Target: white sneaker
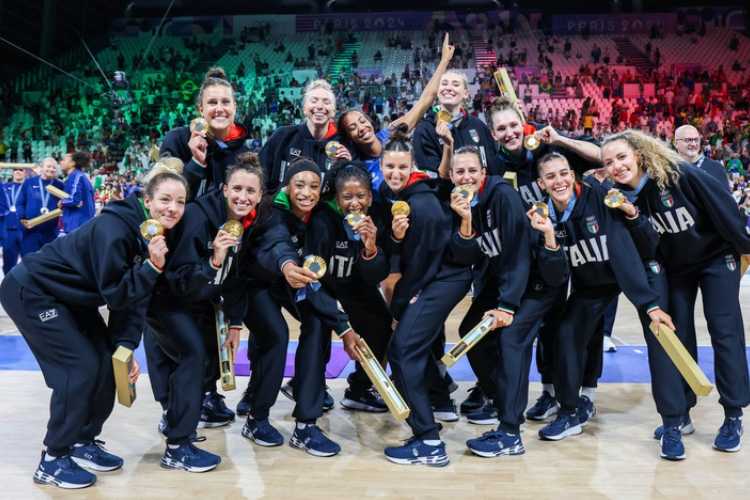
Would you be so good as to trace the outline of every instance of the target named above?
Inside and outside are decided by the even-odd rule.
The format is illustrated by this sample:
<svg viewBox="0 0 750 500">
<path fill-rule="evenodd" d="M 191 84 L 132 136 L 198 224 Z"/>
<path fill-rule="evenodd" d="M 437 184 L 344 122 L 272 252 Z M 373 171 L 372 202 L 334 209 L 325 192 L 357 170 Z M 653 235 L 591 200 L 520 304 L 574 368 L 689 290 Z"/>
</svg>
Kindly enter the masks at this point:
<svg viewBox="0 0 750 500">
<path fill-rule="evenodd" d="M 603 346 L 603 351 L 606 352 L 617 352 L 617 347 L 613 342 L 611 338 L 611 337 L 606 336 L 604 337 Z"/>
</svg>

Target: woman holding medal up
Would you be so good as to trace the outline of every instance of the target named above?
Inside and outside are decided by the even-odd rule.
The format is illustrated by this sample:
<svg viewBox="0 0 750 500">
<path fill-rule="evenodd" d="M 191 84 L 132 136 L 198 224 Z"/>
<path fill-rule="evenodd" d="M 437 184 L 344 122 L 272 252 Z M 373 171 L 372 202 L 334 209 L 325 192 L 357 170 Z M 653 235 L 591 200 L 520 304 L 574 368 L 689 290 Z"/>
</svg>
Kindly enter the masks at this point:
<svg viewBox="0 0 750 500">
<path fill-rule="evenodd" d="M 262 446 L 277 446 L 283 444 L 284 438 L 268 421 L 270 407 L 274 404 L 283 377 L 289 333 L 281 311 L 282 306 L 300 321 L 300 336 L 295 358 L 295 377 L 292 386 L 292 395 L 296 404 L 292 414 L 295 419 L 295 428 L 289 444 L 314 456 L 326 457 L 336 455 L 340 450 L 340 446 L 327 437 L 316 423 L 321 416 L 326 395 L 325 380 L 325 366 L 331 342 L 330 330 L 334 330 L 344 341 L 346 351 L 352 356 L 358 337 L 347 324 L 348 318 L 337 310 L 336 303 L 320 287 L 318 281 L 324 271 L 320 256 L 305 256 L 305 268 L 299 267 L 295 252 L 279 252 L 279 268 L 285 276 L 289 286 L 278 278 L 278 273 L 269 273 L 270 266 L 251 266 L 248 273 L 251 277 L 248 286 L 247 311 L 245 322 L 251 333 L 248 345 L 248 355 L 253 367 L 248 389 L 245 394 L 249 408 L 248 420 L 242 432 L 244 436 Z M 284 187 L 273 196 L 273 219 L 269 223 L 284 230 L 275 235 L 286 240 L 276 242 L 280 248 L 291 246 L 296 251 L 301 253 L 306 241 L 310 217 L 320 198 L 320 170 L 312 159 L 301 158 L 289 164 L 282 183 Z"/>
<path fill-rule="evenodd" d="M 255 154 L 243 153 L 227 173 L 221 190 L 213 190 L 188 205 L 185 215 L 185 223 L 175 237 L 178 242 L 166 269 L 164 281 L 159 284 L 149 307 L 147 322 L 159 347 L 167 354 L 175 366 L 169 378 L 169 403 L 165 415 L 166 424 L 163 432 L 167 437 L 167 448 L 161 462 L 162 467 L 198 472 L 210 471 L 220 463 L 220 457 L 199 449 L 193 444 L 195 431 L 201 418 L 205 379 L 215 374 L 218 361 L 215 306 L 224 301 L 225 314 L 230 324 L 228 338 L 222 348 L 231 347 L 231 355 L 236 354 L 244 307 L 242 291 L 245 279 L 240 276 L 239 267 L 248 256 L 249 241 L 253 238 L 256 219 L 263 220 L 264 214 L 257 209 L 262 193 L 263 174 Z M 256 257 L 263 260 L 263 266 L 272 267 L 277 265 L 271 252 L 259 252 Z"/>
<path fill-rule="evenodd" d="M 538 234 L 532 236 L 523 204 L 515 190 L 499 176 L 487 176 L 478 149 L 472 146 L 464 146 L 453 155 L 451 178 L 456 188 L 452 196 L 454 209 L 473 229 L 481 256 L 474 265 L 474 301 L 459 327 L 459 334 L 463 338 L 487 316 L 495 316 L 492 326 L 499 329 L 490 333 L 466 354 L 480 386 L 493 402 L 492 407 L 468 414 L 469 421 L 476 424 L 499 424 L 498 429 L 468 441 L 467 445 L 473 453 L 485 457 L 523 454 L 524 450 L 520 435 L 528 394 L 528 382 L 533 343 L 544 314 L 554 302 L 557 288 L 567 285 L 567 264 L 564 253 L 554 241 L 554 233 L 543 242 L 538 244 Z M 438 131 L 449 142 L 446 127 L 438 124 Z M 465 200 L 459 193 L 469 193 Z M 461 238 L 457 232 L 453 237 Z"/>
<path fill-rule="evenodd" d="M 589 136 L 568 137 L 549 126 L 538 123 L 527 123 L 520 111 L 507 97 L 499 97 L 494 100 L 488 114 L 492 135 L 498 144 L 499 171 L 494 173 L 515 175 L 516 186 L 528 211 L 535 203 L 544 201 L 544 192 L 537 182 L 538 174 L 536 160 L 551 152 L 562 154 L 576 173 L 581 175 L 588 170 L 599 167 L 599 143 Z M 543 392 L 533 407 L 528 410 L 526 417 L 535 420 L 544 420 L 558 411 L 554 395 L 553 374 L 554 333 L 566 298 L 567 290 L 559 289 L 556 303 L 552 305 L 545 316 L 538 338 L 536 354 L 537 368 L 541 375 Z M 589 358 L 584 381 L 586 386 L 595 387 L 601 372 L 601 352 L 596 359 Z M 595 410 L 592 402 L 582 401 L 582 410 L 592 414 Z M 601 349 L 601 342 L 595 342 L 592 350 Z M 594 334 L 593 339 L 599 338 Z"/>
<path fill-rule="evenodd" d="M 602 160 L 615 184 L 651 222 L 660 235 L 657 255 L 665 268 L 669 291 L 669 306 L 677 327 L 675 333 L 693 356 L 697 355 L 694 316 L 694 306 L 698 289 L 703 293 L 704 309 L 716 361 L 716 381 L 725 417 L 713 445 L 718 451 L 733 452 L 740 450 L 742 408 L 750 404 L 750 391 L 742 316 L 739 302 L 740 258 L 750 259 L 750 240 L 743 219 L 738 213 L 734 199 L 723 190 L 713 189 L 708 174 L 685 163 L 677 154 L 645 134 L 631 130 L 607 138 L 602 147 Z M 689 412 L 696 402 L 695 394 L 684 384 L 682 405 L 683 411 L 678 420 L 667 421 L 654 435 L 662 440 L 662 457 L 665 452 L 665 441 L 672 442 L 671 455 L 685 456 L 680 434 L 690 434 L 694 429 Z"/>
<path fill-rule="evenodd" d="M 471 282 L 471 266 L 476 246 L 471 228 L 462 223 L 461 238 L 453 239 L 453 214 L 439 199 L 442 180 L 429 178 L 427 174 L 416 170 L 414 148 L 405 133 L 406 125 L 402 124 L 392 134 L 384 149 L 381 165 L 384 181 L 381 185 L 381 200 L 388 200 L 393 216 L 390 235 L 384 239 L 389 257 L 400 255 L 399 267 L 402 277 L 395 286 L 391 308 L 396 327 L 387 351 L 395 385 L 412 411 L 406 420 L 414 435 L 402 446 L 385 448 L 385 456 L 394 463 L 446 466 L 449 460 L 439 434 L 440 426 L 434 420 L 432 402 L 438 408 L 453 405 L 446 385 L 442 383 L 443 389 L 440 394 L 434 393 L 443 381 L 431 346 L 441 332 L 441 327 L 452 309 L 468 292 Z"/>
<path fill-rule="evenodd" d="M 201 117 L 188 126 L 173 129 L 165 137 L 160 148 L 160 154 L 180 158 L 186 164 L 183 174 L 188 181 L 191 198 L 196 198 L 214 189 L 218 189 L 224 179 L 226 171 L 234 164 L 238 155 L 251 151 L 246 144 L 247 132 L 244 126 L 234 121 L 237 107 L 234 91 L 223 69 L 215 67 L 208 70 L 200 89 L 196 105 Z"/>
<path fill-rule="evenodd" d="M 555 338 L 554 390 L 561 407 L 556 418 L 538 432 L 541 439 L 548 440 L 561 440 L 567 436 L 581 434 L 582 425 L 577 409 L 580 403 L 580 395 L 587 355 L 586 347 L 606 309 L 622 290 L 642 315 L 647 315 L 656 324 L 664 323 L 672 327 L 671 317 L 659 308 L 659 294 L 652 289 L 649 283 L 635 244 L 622 215 L 609 209 L 604 203 L 606 191 L 599 186 L 590 186 L 578 183 L 565 157 L 557 153 L 551 153 L 538 160 L 539 186 L 549 193 L 548 212 L 554 226 L 557 240 L 565 249 L 569 261 L 573 290 L 567 301 Z"/>
<path fill-rule="evenodd" d="M 83 488 L 94 483 L 97 477 L 78 466 L 98 471 L 108 471 L 120 468 L 124 460 L 105 451 L 102 442 L 96 439 L 113 408 L 115 393 L 112 354 L 119 345 L 134 350 L 139 343 L 149 300 L 170 249 L 164 236 L 156 235 L 148 242 L 142 235 L 144 226 L 160 226 L 169 231 L 173 230 L 183 215 L 186 196 L 186 184 L 178 170 L 158 162 L 153 168 L 143 192 L 132 193 L 127 199 L 107 205 L 101 214 L 65 237 L 56 240 L 35 253 L 27 255 L 5 278 L 0 286 L 0 302 L 28 343 L 41 368 L 46 383 L 53 390 L 45 444 L 46 448 L 34 477 L 34 482 L 68 488 Z M 129 378 L 134 384 L 141 370 L 135 362 Z M 110 310 L 107 324 L 98 310 L 104 304 Z"/>
</svg>

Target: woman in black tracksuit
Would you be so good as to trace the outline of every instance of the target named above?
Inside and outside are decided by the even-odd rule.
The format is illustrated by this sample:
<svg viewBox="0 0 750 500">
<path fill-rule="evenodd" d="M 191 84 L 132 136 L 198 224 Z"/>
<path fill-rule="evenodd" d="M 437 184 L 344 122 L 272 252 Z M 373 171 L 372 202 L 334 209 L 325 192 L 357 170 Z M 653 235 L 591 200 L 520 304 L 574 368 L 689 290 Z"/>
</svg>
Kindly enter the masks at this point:
<svg viewBox="0 0 750 500">
<path fill-rule="evenodd" d="M 134 350 L 139 343 L 148 304 L 157 279 L 162 273 L 168 248 L 165 236 L 155 236 L 149 243 L 141 234 L 141 224 L 147 219 L 156 219 L 170 233 L 183 215 L 187 186 L 177 169 L 157 164 L 144 191 L 133 193 L 124 200 L 108 204 L 100 215 L 69 235 L 43 247 L 39 252 L 29 255 L 5 277 L 0 288 L 0 302 L 26 340 L 40 365 L 47 384 L 53 391 L 45 441 L 46 451 L 34 476 L 35 482 L 67 488 L 82 488 L 94 483 L 97 477 L 78 466 L 101 471 L 115 470 L 123 465 L 122 459 L 105 451 L 96 439 L 113 408 L 115 388 L 111 354 L 120 346 Z M 109 320 L 106 325 L 98 309 L 105 304 L 109 310 Z M 140 371 L 136 362 L 129 378 L 134 384 Z"/>
<path fill-rule="evenodd" d="M 549 153 L 558 153 L 566 157 L 570 166 L 581 177 L 585 171 L 599 167 L 599 145 L 595 139 L 588 136 L 568 137 L 551 127 L 539 123 L 527 122 L 516 107 L 505 97 L 496 98 L 487 114 L 493 138 L 497 141 L 499 147 L 498 156 L 499 170 L 491 173 L 500 175 L 515 174 L 517 187 L 527 209 L 531 209 L 534 203 L 544 201 L 544 191 L 537 183 L 538 174 L 536 160 Z M 557 411 L 553 388 L 554 352 L 554 334 L 566 299 L 567 289 L 558 289 L 557 301 L 549 308 L 539 332 L 536 354 L 537 369 L 541 375 L 543 392 L 537 402 L 527 413 L 527 417 L 534 420 L 544 420 Z M 584 376 L 584 387 L 595 387 L 601 373 L 602 353 L 597 353 L 595 357 L 589 357 Z M 592 336 L 592 342 L 589 348 L 590 352 L 601 351 L 602 338 L 597 334 Z M 528 150 L 524 144 L 524 138 L 531 135 L 540 143 L 536 150 Z"/>
<path fill-rule="evenodd" d="M 371 211 L 372 200 L 371 181 L 365 164 L 343 160 L 334 165 L 326 179 L 325 200 L 313 214 L 308 225 L 304 254 L 319 255 L 328 265 L 328 271 L 321 281 L 323 291 L 339 302 L 348 316 L 353 328 L 366 340 L 377 360 L 384 360 L 387 346 L 392 334 L 391 326 L 392 320 L 389 310 L 377 286 L 389 273 L 388 263 L 383 251 L 376 246 L 377 230 Z M 373 389 L 372 384 L 359 363 L 355 370 L 348 378 L 349 387 L 341 401 L 342 406 L 352 409 L 377 412 L 386 411 L 388 407 Z M 344 219 L 351 214 L 362 214 L 364 218 L 355 228 Z"/>
<path fill-rule="evenodd" d="M 268 423 L 269 411 L 282 380 L 289 332 L 279 308 L 284 307 L 300 320 L 300 336 L 295 358 L 295 381 L 293 385 L 295 429 L 289 444 L 315 456 L 331 456 L 340 452 L 340 446 L 326 437 L 316 423 L 322 412 L 325 395 L 325 367 L 331 341 L 330 330 L 334 330 L 343 340 L 348 353 L 354 349 L 348 343 L 356 341 L 356 335 L 348 325 L 346 315 L 339 312 L 334 301 L 322 290 L 311 271 L 298 269 L 296 254 L 287 251 L 279 266 L 285 274 L 294 271 L 297 276 L 286 276 L 291 287 L 300 287 L 296 292 L 274 277 L 251 267 L 250 294 L 245 322 L 251 332 L 248 353 L 253 368 L 248 393 L 250 407 L 248 420 L 242 435 L 263 446 L 275 446 L 283 443 L 283 436 Z M 304 248 L 310 214 L 317 204 L 320 194 L 320 171 L 312 159 L 303 158 L 291 163 L 285 171 L 284 188 L 273 197 L 274 222 L 285 230 L 286 243 L 299 252 Z"/>
<path fill-rule="evenodd" d="M 385 448 L 386 457 L 395 463 L 443 466 L 449 462 L 445 447 L 439 436 L 439 426 L 434 420 L 431 407 L 431 399 L 438 406 L 451 403 L 447 388 L 440 394 L 429 394 L 432 389 L 440 385 L 437 381 L 442 380 L 431 346 L 441 331 L 441 327 L 451 310 L 468 292 L 471 281 L 471 261 L 465 262 L 461 259 L 472 258 L 469 250 L 476 247 L 470 230 L 461 234 L 466 238 L 452 239 L 453 221 L 449 210 L 439 199 L 441 180 L 429 179 L 427 174 L 415 171 L 413 147 L 400 127 L 385 145 L 381 165 L 384 181 L 381 187 L 381 200 L 385 200 L 387 206 L 402 200 L 410 205 L 410 214 L 393 216 L 387 252 L 400 254 L 399 266 L 402 277 L 395 286 L 391 308 L 396 327 L 387 352 L 396 386 L 412 411 L 406 421 L 412 429 L 413 435 L 404 446 Z"/>
<path fill-rule="evenodd" d="M 333 119 L 336 113 L 335 96 L 330 85 L 327 81 L 319 79 L 311 82 L 305 87 L 302 99 L 303 110 L 306 120 L 303 124 L 278 127 L 264 145 L 260 153 L 261 162 L 267 170 L 266 189 L 272 192 L 282 186 L 289 165 L 298 158 L 309 158 L 317 165 L 323 178 L 335 159 L 352 159 L 351 154 L 345 145 L 341 143 L 343 139 Z M 326 147 L 329 142 L 338 142 L 339 146 L 333 159 L 328 156 Z"/>
<path fill-rule="evenodd" d="M 172 130 L 166 135 L 160 147 L 160 154 L 180 158 L 185 164 L 183 174 L 187 180 L 192 198 L 197 198 L 214 189 L 219 189 L 227 171 L 235 162 L 238 155 L 251 151 L 246 144 L 247 132 L 243 125 L 234 122 L 237 105 L 233 89 L 223 69 L 216 67 L 209 70 L 199 92 L 196 104 L 199 112 L 208 124 L 208 131 L 191 131 L 189 126 L 180 127 Z"/>
<path fill-rule="evenodd" d="M 656 324 L 663 322 L 672 327 L 670 317 L 659 308 L 659 295 L 650 287 L 632 236 L 622 217 L 605 206 L 603 202 L 606 191 L 598 186 L 589 186 L 576 183 L 567 161 L 562 155 L 551 153 L 538 161 L 540 184 L 549 194 L 549 215 L 555 225 L 556 236 L 568 256 L 572 280 L 573 291 L 568 299 L 556 334 L 554 382 L 556 397 L 560 404 L 560 410 L 555 420 L 539 431 L 540 438 L 548 440 L 558 440 L 581 433 L 581 422 L 577 412 L 587 353 L 586 346 L 605 310 L 622 290 L 642 314 L 647 314 Z"/>
<path fill-rule="evenodd" d="M 521 454 L 525 451 L 519 434 L 526 405 L 533 343 L 544 313 L 554 301 L 554 290 L 567 284 L 567 264 L 564 254 L 556 244 L 547 245 L 539 244 L 537 234 L 532 235 L 524 207 L 516 191 L 500 176 L 487 176 L 477 149 L 470 146 L 459 149 L 454 155 L 451 176 L 455 186 L 468 185 L 474 192 L 475 206 L 469 207 L 463 202 L 462 217 L 471 221 L 481 258 L 477 256 L 475 266 L 474 301 L 459 327 L 459 335 L 464 338 L 493 308 L 502 319 L 501 329 L 490 333 L 466 354 L 483 391 L 493 400 L 494 409 L 469 414 L 469 422 L 482 424 L 499 423 L 499 428 L 467 443 L 471 451 L 484 457 Z"/>
<path fill-rule="evenodd" d="M 168 133 L 161 144 L 160 153 L 181 159 L 185 164 L 183 175 L 188 182 L 191 199 L 220 188 L 228 169 L 235 163 L 238 156 L 251 150 L 246 146 L 247 132 L 241 124 L 235 123 L 236 101 L 233 89 L 222 68 L 211 68 L 206 75 L 197 99 L 198 111 L 208 124 L 208 134 L 197 131 L 191 131 L 189 126 L 175 128 Z M 149 378 L 155 398 L 166 412 L 169 400 L 169 378 L 176 367 L 169 357 L 158 346 L 149 328 L 144 329 L 144 347 L 147 358 Z M 218 363 L 212 363 L 207 368 L 204 391 L 209 396 L 201 399 L 203 406 L 203 425 L 212 426 L 219 422 L 228 423 L 235 418 L 234 412 L 228 409 L 216 391 L 216 382 L 218 378 Z M 158 427 L 162 432 L 165 424 L 163 418 Z"/>
<path fill-rule="evenodd" d="M 260 201 L 263 176 L 256 155 L 246 152 L 228 172 L 222 190 L 215 190 L 197 199 L 187 207 L 183 229 L 175 236 L 178 242 L 165 273 L 165 283 L 157 288 L 149 308 L 147 322 L 159 346 L 176 366 L 169 379 L 169 406 L 166 412 L 167 449 L 161 463 L 165 467 L 197 472 L 211 470 L 219 464 L 221 458 L 194 447 L 192 437 L 201 417 L 206 368 L 217 356 L 215 306 L 223 300 L 230 326 L 227 344 L 236 353 L 244 310 L 241 291 L 245 280 L 239 276 L 239 266 L 248 256 L 249 242 L 253 237 L 252 227 L 259 214 L 256 207 Z M 227 220 L 240 221 L 245 228 L 242 238 L 238 239 L 222 229 Z M 253 257 L 269 259 L 265 264 L 269 268 L 277 265 L 271 252 L 260 252 Z"/>
<path fill-rule="evenodd" d="M 646 135 L 635 131 L 627 131 L 609 138 L 603 145 L 602 156 L 605 165 L 616 184 L 636 205 L 660 234 L 657 254 L 665 267 L 669 290 L 670 311 L 677 326 L 675 333 L 695 358 L 697 354 L 694 318 L 694 307 L 698 287 L 702 291 L 704 310 L 716 360 L 716 380 L 726 418 L 714 442 L 714 448 L 727 452 L 739 451 L 740 445 L 742 408 L 750 404 L 750 391 L 742 316 L 738 300 L 740 259 L 750 254 L 750 240 L 744 222 L 736 210 L 736 203 L 724 190 L 714 189 L 715 183 L 705 181 L 711 177 L 704 172 L 684 164 L 678 155 Z M 669 436 L 676 446 L 681 446 L 680 433 L 690 433 L 694 429 L 688 412 L 696 403 L 695 395 L 686 385 L 681 397 L 682 414 L 678 421 L 666 422 L 655 434 L 663 434 L 662 447 Z"/>
</svg>

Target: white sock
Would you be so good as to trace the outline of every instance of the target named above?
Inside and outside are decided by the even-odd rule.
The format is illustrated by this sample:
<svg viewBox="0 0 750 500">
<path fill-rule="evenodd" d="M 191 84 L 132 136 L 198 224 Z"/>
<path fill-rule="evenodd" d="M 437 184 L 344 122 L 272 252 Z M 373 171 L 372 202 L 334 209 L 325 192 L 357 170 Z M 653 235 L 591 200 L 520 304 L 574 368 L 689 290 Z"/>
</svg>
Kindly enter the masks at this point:
<svg viewBox="0 0 750 500">
<path fill-rule="evenodd" d="M 296 428 L 300 430 L 306 429 L 305 428 L 309 425 L 313 425 L 301 422 L 297 422 L 296 424 Z"/>
<path fill-rule="evenodd" d="M 547 392 L 553 397 L 555 396 L 554 384 L 542 384 L 542 389 Z"/>
<path fill-rule="evenodd" d="M 58 457 L 50 455 L 48 452 L 45 452 L 44 457 L 44 461 L 46 462 L 50 462 L 57 459 Z"/>
<path fill-rule="evenodd" d="M 169 444 L 167 445 L 169 449 L 176 449 L 180 447 L 180 445 L 176 444 Z"/>
<path fill-rule="evenodd" d="M 587 387 L 583 387 L 581 391 L 581 395 L 583 396 L 587 396 L 592 403 L 595 401 L 595 394 L 596 388 Z"/>
<path fill-rule="evenodd" d="M 85 446 L 85 443 L 76 443 L 74 446 L 74 447 L 79 448 Z"/>
<path fill-rule="evenodd" d="M 426 445 L 433 446 L 438 446 L 442 443 L 441 442 L 440 440 L 423 440 L 423 441 Z"/>
</svg>

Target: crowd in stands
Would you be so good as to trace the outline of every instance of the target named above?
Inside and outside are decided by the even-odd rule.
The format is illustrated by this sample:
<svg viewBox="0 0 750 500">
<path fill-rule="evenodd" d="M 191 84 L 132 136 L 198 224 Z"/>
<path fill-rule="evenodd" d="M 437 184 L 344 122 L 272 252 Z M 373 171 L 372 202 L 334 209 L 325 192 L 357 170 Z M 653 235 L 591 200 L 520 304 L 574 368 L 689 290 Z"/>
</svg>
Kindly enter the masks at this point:
<svg viewBox="0 0 750 500">
<path fill-rule="evenodd" d="M 638 66 L 585 32 L 578 38 L 535 35 L 537 54 L 530 53 L 528 39 L 500 25 L 484 33 L 481 50 L 494 55 L 492 64 L 479 64 L 477 43 L 457 40 L 452 66 L 467 71 L 472 82 L 472 102 L 465 104 L 468 111 L 482 119 L 497 91 L 493 75 L 499 67 L 506 67 L 517 90 L 521 84 L 526 90 L 518 92 L 529 120 L 545 123 L 573 135 L 588 133 L 601 140 L 625 128 L 639 128 L 670 143 L 675 128 L 690 123 L 703 132 L 706 156 L 722 161 L 735 177 L 740 192 L 746 187 L 741 179 L 750 164 L 747 142 L 750 74 L 745 68 L 749 63 L 738 56 L 731 68 L 707 64 L 675 73 L 671 62 L 662 59 L 660 47 L 664 42 L 663 28 L 655 25 L 641 50 L 648 64 Z M 211 55 L 212 48 L 203 38 L 182 36 L 180 44 L 165 44 L 143 58 L 126 59 L 114 43 L 109 49 L 123 70 L 148 75 L 130 82 L 129 96 L 117 103 L 105 92 L 107 84 L 47 86 L 36 101 L 3 85 L 0 117 L 3 123 L 0 158 L 12 161 L 37 162 L 32 145 L 42 140 L 46 149 L 36 155 L 59 157 L 73 150 L 91 151 L 93 167 L 107 174 L 131 173 L 134 177 L 149 166 L 151 151 L 170 129 L 188 124 L 196 115 L 193 88 L 175 88 L 175 83 L 193 79 L 193 63 Z M 262 41 L 298 69 L 313 69 L 309 78 L 324 77 L 331 81 L 340 111 L 359 106 L 372 120 L 377 131 L 408 111 L 420 97 L 437 59 L 436 35 L 431 30 L 423 41 L 406 35 L 384 36 L 382 49 L 373 50 L 372 60 L 360 60 L 356 51 L 349 65 L 333 76 L 325 63 L 342 50 L 344 42 L 356 42 L 359 34 L 325 32 L 304 47 L 292 47 L 282 39 L 268 43 L 269 25 L 253 30 L 247 29 L 228 46 L 231 54 L 245 53 L 252 44 Z M 230 79 L 237 96 L 237 119 L 248 129 L 252 148 L 257 151 L 276 128 L 301 121 L 299 89 L 309 81 L 270 67 L 257 53 L 247 67 L 242 61 Z M 551 89 L 564 89 L 566 96 L 574 96 L 578 105 L 553 108 L 532 97 L 531 87 L 548 82 Z M 357 71 L 383 61 L 383 53 L 396 48 L 411 55 L 400 73 Z M 654 96 L 624 97 L 624 85 L 635 83 L 641 86 L 653 84 Z M 704 24 L 697 28 L 683 28 L 678 35 L 688 46 L 707 33 Z M 93 61 L 80 63 L 74 73 L 83 77 L 99 74 Z M 14 125 L 13 114 L 30 113 L 32 126 L 24 129 Z M 737 53 L 747 42 L 734 34 L 725 50 Z M 535 64 L 539 71 L 516 73 L 513 69 Z M 588 95 L 593 88 L 600 99 Z"/>
</svg>

